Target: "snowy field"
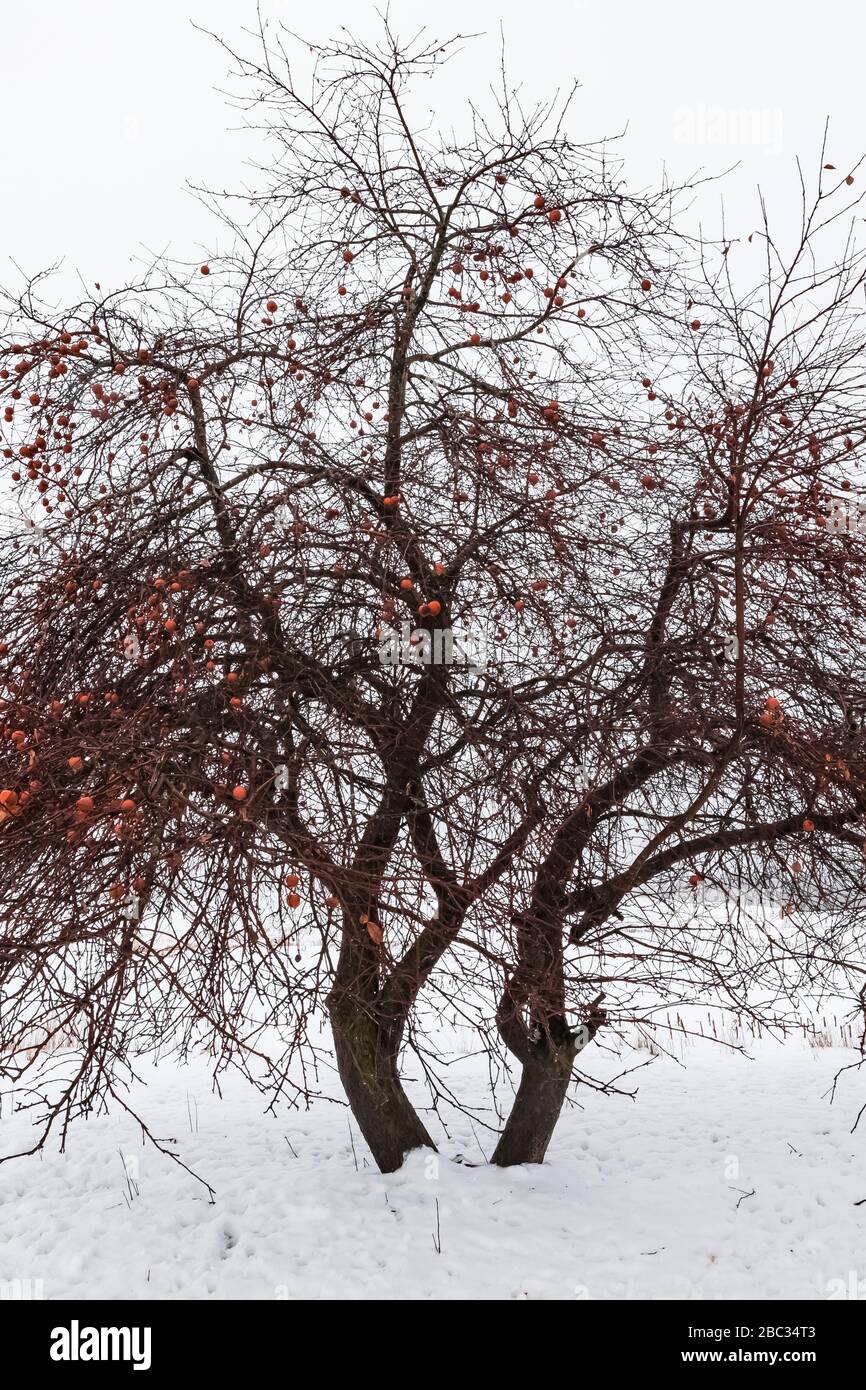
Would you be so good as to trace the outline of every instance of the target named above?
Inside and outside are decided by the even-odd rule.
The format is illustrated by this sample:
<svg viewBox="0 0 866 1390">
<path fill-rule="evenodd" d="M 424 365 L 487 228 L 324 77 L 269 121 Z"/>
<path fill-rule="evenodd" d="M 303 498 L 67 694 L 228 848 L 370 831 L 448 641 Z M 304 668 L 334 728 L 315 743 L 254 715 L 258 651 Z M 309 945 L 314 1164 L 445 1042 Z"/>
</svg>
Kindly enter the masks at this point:
<svg viewBox="0 0 866 1390">
<path fill-rule="evenodd" d="M 638 1095 L 605 1095 L 578 1085 L 543 1166 L 503 1171 L 476 1165 L 492 1147 L 490 1134 L 457 1114 L 449 1124 L 439 1157 L 415 1155 L 398 1175 L 376 1172 L 346 1108 L 320 1100 L 310 1112 L 264 1115 L 262 1099 L 240 1078 L 223 1084 L 223 1100 L 213 1094 L 205 1062 L 184 1068 L 159 1066 L 132 1098 L 161 1140 L 175 1139 L 181 1156 L 216 1189 L 213 1203 L 204 1187 L 142 1140 L 134 1122 L 121 1112 L 74 1126 L 66 1151 L 0 1165 L 3 1230 L 0 1281 L 26 1280 L 46 1298 L 408 1298 L 585 1299 L 850 1297 L 859 1279 L 866 1298 L 866 1121 L 850 1132 L 866 1093 L 866 1069 L 845 1073 L 832 1105 L 828 1095 L 835 1073 L 856 1054 L 840 1048 L 809 1047 L 799 1041 L 757 1044 L 751 1060 L 705 1043 L 689 1048 L 685 1060 L 657 1057 L 619 1084 Z M 21 1146 L 31 1131 L 23 1113 L 11 1114 L 7 1096 L 0 1126 L 3 1153 Z M 484 1081 L 464 1066 L 458 1081 L 464 1097 L 484 1105 Z M 638 1050 L 619 1061 L 634 1067 L 648 1058 Z M 595 1075 L 604 1070 L 605 1056 L 596 1048 Z"/>
</svg>

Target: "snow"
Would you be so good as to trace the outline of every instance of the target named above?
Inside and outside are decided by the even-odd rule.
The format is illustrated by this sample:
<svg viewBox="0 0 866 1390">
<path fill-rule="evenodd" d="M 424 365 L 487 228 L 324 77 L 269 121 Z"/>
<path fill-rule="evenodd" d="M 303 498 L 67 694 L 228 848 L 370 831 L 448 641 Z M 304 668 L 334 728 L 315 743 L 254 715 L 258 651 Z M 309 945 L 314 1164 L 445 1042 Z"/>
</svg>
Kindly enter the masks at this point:
<svg viewBox="0 0 866 1390">
<path fill-rule="evenodd" d="M 607 1095 L 580 1084 L 558 1128 L 545 1165 L 503 1171 L 482 1165 L 492 1146 L 492 1133 L 458 1113 L 448 1116 L 449 1136 L 429 1117 L 443 1151 L 412 1156 L 398 1174 L 378 1174 L 345 1107 L 318 1100 L 310 1111 L 266 1114 L 261 1097 L 241 1079 L 221 1080 L 222 1100 L 213 1092 L 205 1058 L 186 1067 L 151 1067 L 131 1098 L 160 1140 L 174 1139 L 181 1157 L 216 1189 L 213 1203 L 203 1185 L 142 1140 L 134 1121 L 120 1110 L 79 1123 L 70 1132 L 66 1150 L 0 1165 L 4 1238 L 0 1254 L 0 1281 L 41 1280 L 45 1298 L 58 1298 L 493 1298 L 497 1299 L 828 1298 L 866 1278 L 866 1121 L 851 1133 L 862 1098 L 863 1071 L 846 1072 L 832 1104 L 828 1093 L 835 1073 L 857 1056 L 844 1048 L 809 1047 L 792 1041 L 757 1043 L 750 1059 L 708 1043 L 690 1047 L 684 1060 L 633 1051 L 616 1062 L 640 1068 L 619 1085 L 637 1095 Z M 484 1107 L 486 1078 L 480 1061 L 462 1064 L 451 1080 L 463 1099 Z M 28 1115 L 12 1113 L 6 1096 L 0 1121 L 2 1153 L 32 1141 Z M 596 1045 L 584 1057 L 587 1074 L 600 1076 L 612 1063 Z"/>
</svg>

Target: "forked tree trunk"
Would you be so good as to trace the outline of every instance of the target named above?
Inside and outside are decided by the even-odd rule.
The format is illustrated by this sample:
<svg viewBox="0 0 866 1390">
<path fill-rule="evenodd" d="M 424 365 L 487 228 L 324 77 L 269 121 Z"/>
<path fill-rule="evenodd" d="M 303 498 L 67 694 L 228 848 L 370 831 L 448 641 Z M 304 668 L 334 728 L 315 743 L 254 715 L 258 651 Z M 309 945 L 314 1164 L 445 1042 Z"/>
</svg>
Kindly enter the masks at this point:
<svg viewBox="0 0 866 1390">
<path fill-rule="evenodd" d="M 512 1108 L 490 1161 L 499 1167 L 527 1163 L 542 1163 L 565 1100 L 571 1078 L 574 1059 L 580 1047 L 570 1042 L 557 1045 L 547 1042 L 533 1046 L 523 1059 L 521 1079 Z"/>
<path fill-rule="evenodd" d="M 391 1172 L 400 1168 L 407 1153 L 418 1148 L 436 1149 L 432 1139 L 403 1089 L 398 1070 L 399 1034 L 395 1037 L 393 1027 L 385 1028 L 376 1017 L 375 1010 L 344 997 L 331 996 L 330 1011 L 339 1074 L 352 1112 L 381 1172 Z"/>
<path fill-rule="evenodd" d="M 544 1019 L 545 1030 L 537 1040 L 532 1040 L 510 1006 L 511 999 L 506 995 L 500 1005 L 498 1024 L 503 1041 L 522 1066 L 522 1075 L 512 1108 L 493 1154 L 491 1162 L 499 1167 L 525 1163 L 542 1163 L 566 1098 L 576 1056 L 592 1041 L 606 1017 L 601 994 L 590 1005 L 585 1021 L 574 1031 L 560 1013 Z"/>
</svg>

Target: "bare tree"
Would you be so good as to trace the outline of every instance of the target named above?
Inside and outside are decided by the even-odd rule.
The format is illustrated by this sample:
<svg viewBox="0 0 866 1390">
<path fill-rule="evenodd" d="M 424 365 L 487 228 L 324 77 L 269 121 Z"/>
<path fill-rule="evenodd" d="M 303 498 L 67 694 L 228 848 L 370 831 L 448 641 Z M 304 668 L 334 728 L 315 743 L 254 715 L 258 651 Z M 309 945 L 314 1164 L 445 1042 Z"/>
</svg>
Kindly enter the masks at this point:
<svg viewBox="0 0 866 1390">
<path fill-rule="evenodd" d="M 308 1096 L 309 1021 L 327 1000 L 342 1085 L 378 1165 L 388 1171 L 432 1138 L 401 1086 L 400 1057 L 419 992 L 479 1018 L 496 990 L 495 1026 L 523 1074 L 494 1162 L 541 1161 L 564 1100 L 578 1051 L 607 1019 L 633 1017 L 641 989 L 662 1000 L 716 988 L 749 1009 L 748 984 L 774 977 L 779 996 L 851 966 L 851 928 L 829 910 L 861 902 L 863 759 L 859 621 L 863 535 L 833 511 L 862 442 L 862 265 L 853 245 L 821 275 L 814 248 L 834 227 L 842 189 L 822 187 L 787 262 L 769 238 L 754 295 L 727 273 L 736 249 L 707 247 L 702 265 L 673 227 L 673 192 L 629 196 L 607 145 L 575 145 L 566 131 L 567 101 L 526 112 L 504 85 L 491 117 L 469 108 L 466 133 L 445 140 L 414 118 L 412 87 L 448 58 L 449 45 L 397 42 L 386 27 L 381 44 L 317 49 L 311 86 L 296 80 L 283 49 L 263 36 L 258 59 L 238 58 L 251 121 L 273 145 L 260 191 L 209 196 L 232 230 L 232 251 L 193 267 L 159 261 L 135 284 L 58 311 L 40 279 L 11 295 L 1 372 L 12 503 L 1 567 L 4 740 L 0 748 L 0 833 L 4 1071 L 19 1083 L 63 1040 L 73 1055 L 37 1086 L 47 1133 L 98 1102 L 142 1051 L 205 1044 L 279 1096 Z M 676 927 L 668 905 L 684 874 L 691 891 L 733 862 L 749 883 L 763 884 L 774 861 L 796 902 L 808 877 L 823 912 L 767 948 L 722 926 Z"/>
<path fill-rule="evenodd" d="M 573 762 L 563 762 L 546 788 L 545 836 L 529 863 L 514 917 L 513 965 L 499 1003 L 501 1037 L 523 1066 L 523 1080 L 492 1161 L 503 1164 L 542 1160 L 565 1096 L 574 1057 L 605 1017 L 597 1007 L 581 1033 L 568 1022 L 569 998 L 592 980 L 580 958 L 589 954 L 601 985 L 618 956 L 632 992 L 639 978 L 654 1000 L 676 994 L 687 999 L 705 992 L 774 1023 L 800 994 L 842 988 L 864 1024 L 863 929 L 864 777 L 863 702 L 863 525 L 855 473 L 864 436 L 864 258 L 850 239 L 836 252 L 838 227 L 850 224 L 851 204 L 843 195 L 855 178 L 823 175 L 812 201 L 803 190 L 802 226 L 787 252 L 775 242 L 765 219 L 761 235 L 707 256 L 685 308 L 691 345 L 643 380 L 649 404 L 645 426 L 604 444 L 624 492 L 608 556 L 596 539 L 579 593 L 579 630 L 601 636 L 578 688 L 579 712 L 560 699 L 559 718 L 581 723 L 585 771 L 576 779 Z M 671 921 L 671 907 L 685 878 L 696 898 L 707 882 L 750 890 L 761 911 L 750 923 Z M 780 918 L 767 921 L 766 899 L 775 896 Z M 745 259 L 756 242 L 758 272 Z M 640 489 L 654 501 L 641 507 Z"/>
</svg>

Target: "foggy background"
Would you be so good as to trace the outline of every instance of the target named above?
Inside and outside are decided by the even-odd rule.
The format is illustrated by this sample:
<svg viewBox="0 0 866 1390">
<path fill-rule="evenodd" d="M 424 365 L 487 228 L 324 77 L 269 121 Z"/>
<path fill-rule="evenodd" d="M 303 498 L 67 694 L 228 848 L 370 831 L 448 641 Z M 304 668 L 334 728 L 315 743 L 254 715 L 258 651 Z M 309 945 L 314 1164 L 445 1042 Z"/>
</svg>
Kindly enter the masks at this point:
<svg viewBox="0 0 866 1390">
<path fill-rule="evenodd" d="M 758 226 L 758 185 L 767 199 L 774 229 L 795 230 L 799 202 L 798 155 L 810 180 L 817 170 L 825 119 L 831 117 L 827 158 L 845 174 L 866 147 L 862 67 L 864 21 L 848 0 L 829 0 L 817 7 L 798 0 L 731 0 L 718 8 L 675 0 L 603 2 L 599 0 L 441 0 L 428 10 L 414 0 L 393 0 L 389 12 L 393 29 L 409 38 L 425 25 L 431 37 L 477 34 L 428 91 L 417 90 L 418 109 L 434 108 L 437 122 L 459 128 L 468 95 L 484 103 L 486 85 L 496 78 L 503 37 L 509 74 L 530 103 L 580 81 L 568 128 L 577 140 L 625 135 L 620 143 L 632 189 L 657 184 L 664 170 L 672 181 L 737 165 L 723 182 L 699 192 L 691 214 L 710 236 L 720 232 L 723 202 L 727 236 L 742 237 Z M 63 283 L 100 281 L 104 290 L 134 274 L 134 261 L 164 251 L 192 260 L 216 250 L 216 225 L 186 188 L 187 181 L 238 190 L 258 144 L 221 93 L 241 87 L 229 77 L 230 59 L 198 26 L 219 32 L 229 44 L 254 50 L 255 0 L 150 0 L 146 6 L 123 5 L 114 0 L 42 0 L 38 5 L 5 8 L 0 84 L 3 125 L 2 189 L 5 214 L 0 242 L 0 278 L 8 286 L 18 281 L 10 257 L 28 274 L 64 259 Z M 372 3 L 320 0 L 310 7 L 279 0 L 261 0 L 262 18 L 316 42 L 336 37 L 344 24 L 363 38 L 379 26 Z"/>
</svg>

